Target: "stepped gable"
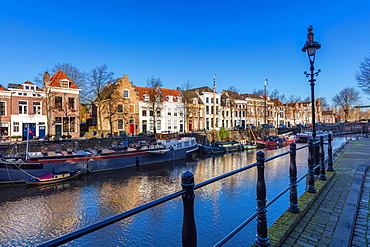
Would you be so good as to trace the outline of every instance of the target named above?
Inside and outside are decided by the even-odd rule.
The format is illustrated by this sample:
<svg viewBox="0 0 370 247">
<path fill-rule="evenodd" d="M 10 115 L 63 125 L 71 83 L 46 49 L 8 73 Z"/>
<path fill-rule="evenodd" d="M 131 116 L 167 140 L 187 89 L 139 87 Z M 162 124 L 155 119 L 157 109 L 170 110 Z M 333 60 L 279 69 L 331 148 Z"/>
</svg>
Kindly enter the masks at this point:
<svg viewBox="0 0 370 247">
<path fill-rule="evenodd" d="M 78 89 L 79 89 L 69 77 L 61 70 L 60 70 L 54 74 L 50 79 L 49 84 L 46 86 L 59 87 L 64 87 L 62 86 L 60 81 L 63 80 L 68 80 L 69 82 L 69 87 L 67 88 Z"/>
</svg>

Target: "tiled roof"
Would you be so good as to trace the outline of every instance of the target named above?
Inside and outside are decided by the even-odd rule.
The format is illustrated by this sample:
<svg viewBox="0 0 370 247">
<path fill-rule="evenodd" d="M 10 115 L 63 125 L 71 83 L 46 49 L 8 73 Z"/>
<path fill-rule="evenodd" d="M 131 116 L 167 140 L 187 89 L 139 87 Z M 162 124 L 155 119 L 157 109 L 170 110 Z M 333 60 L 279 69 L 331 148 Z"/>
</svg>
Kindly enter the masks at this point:
<svg viewBox="0 0 370 247">
<path fill-rule="evenodd" d="M 78 89 L 78 88 L 74 83 L 63 71 L 60 70 L 54 74 L 50 79 L 48 86 L 57 87 L 62 87 L 62 85 L 60 83 L 61 80 L 66 79 L 69 81 L 69 88 Z"/>
<path fill-rule="evenodd" d="M 0 86 L 0 90 L 2 91 L 6 91 L 6 90 L 1 84 Z"/>
<path fill-rule="evenodd" d="M 160 92 L 161 91 L 163 96 L 166 98 L 168 96 L 173 96 L 173 101 L 176 102 L 177 102 L 177 97 L 182 97 L 179 91 L 178 90 L 166 89 L 160 88 Z"/>
<path fill-rule="evenodd" d="M 255 94 L 241 94 L 241 96 L 245 98 L 246 97 L 260 99 L 261 99 L 263 98 L 259 95 Z"/>
<path fill-rule="evenodd" d="M 159 94 L 156 90 L 152 88 L 140 87 L 135 87 L 135 90 L 138 92 L 139 100 L 143 101 L 144 100 L 143 95 L 159 95 Z M 161 100 L 162 102 L 162 99 Z"/>
</svg>

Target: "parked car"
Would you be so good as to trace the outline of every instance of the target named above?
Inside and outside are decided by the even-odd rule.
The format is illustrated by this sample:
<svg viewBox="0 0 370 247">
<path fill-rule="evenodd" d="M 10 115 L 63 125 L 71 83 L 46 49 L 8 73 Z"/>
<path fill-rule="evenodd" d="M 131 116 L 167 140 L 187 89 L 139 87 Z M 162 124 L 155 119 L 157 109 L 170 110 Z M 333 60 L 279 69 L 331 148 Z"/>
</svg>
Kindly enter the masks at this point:
<svg viewBox="0 0 370 247">
<path fill-rule="evenodd" d="M 257 129 L 255 128 L 257 127 L 252 124 L 247 124 L 246 127 L 246 129 Z"/>
<path fill-rule="evenodd" d="M 282 128 L 286 128 L 288 127 L 284 124 L 282 124 L 278 127 Z"/>
<path fill-rule="evenodd" d="M 276 128 L 272 125 L 266 124 L 262 124 L 261 127 L 264 128 Z"/>
</svg>

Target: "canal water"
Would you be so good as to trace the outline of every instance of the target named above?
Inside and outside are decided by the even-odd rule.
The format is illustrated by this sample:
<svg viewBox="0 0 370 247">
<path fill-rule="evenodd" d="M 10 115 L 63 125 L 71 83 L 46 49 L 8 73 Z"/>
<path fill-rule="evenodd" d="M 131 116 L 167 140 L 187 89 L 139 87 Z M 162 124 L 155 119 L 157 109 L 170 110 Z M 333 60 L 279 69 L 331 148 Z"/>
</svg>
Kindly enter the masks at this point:
<svg viewBox="0 0 370 247">
<path fill-rule="evenodd" d="M 218 156 L 203 158 L 197 161 L 183 160 L 133 168 L 129 168 L 86 175 L 74 180 L 48 185 L 33 187 L 18 185 L 0 186 L 0 246 L 34 246 L 146 203 L 177 191 L 181 190 L 181 174 L 188 170 L 195 174 L 195 183 L 199 183 L 256 162 L 256 151 L 243 151 Z M 206 186 L 195 191 L 195 213 L 199 246 L 212 246 L 240 224 L 256 210 L 256 167 Z M 63 246 L 181 246 L 181 232 L 183 207 L 180 197 L 68 243 Z M 265 175 L 268 201 L 289 185 L 289 154 L 266 163 Z M 254 220 L 224 246 L 248 246 L 254 242 L 256 233 L 256 220 Z M 287 208 L 289 201 L 289 192 L 268 208 L 267 219 L 269 227 Z M 297 151 L 298 178 L 307 173 L 307 148 Z M 274 150 L 264 150 L 266 158 L 288 151 L 289 146 Z M 337 138 L 333 143 L 334 149 L 342 144 L 347 138 Z M 298 186 L 299 196 L 305 191 L 305 179 Z"/>
</svg>

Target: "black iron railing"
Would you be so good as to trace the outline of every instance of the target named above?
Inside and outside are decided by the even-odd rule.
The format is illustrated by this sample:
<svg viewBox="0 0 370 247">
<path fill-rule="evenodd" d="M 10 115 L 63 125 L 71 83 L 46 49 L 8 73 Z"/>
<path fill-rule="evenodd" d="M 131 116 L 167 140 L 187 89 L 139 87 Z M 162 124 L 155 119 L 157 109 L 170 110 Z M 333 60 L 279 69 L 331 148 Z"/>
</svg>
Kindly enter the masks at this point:
<svg viewBox="0 0 370 247">
<path fill-rule="evenodd" d="M 257 234 L 255 242 L 257 246 L 270 246 L 267 230 L 267 208 L 279 198 L 290 190 L 290 202 L 287 210 L 293 213 L 299 213 L 297 186 L 299 182 L 305 178 L 307 179 L 306 191 L 312 193 L 316 193 L 315 182 L 315 172 L 319 180 L 326 180 L 325 171 L 325 164 L 328 164 L 327 171 L 334 171 L 332 157 L 332 136 L 328 135 L 328 143 L 324 143 L 324 138 L 320 136 L 320 140 L 309 139 L 307 145 L 297 148 L 295 143 L 290 144 L 290 151 L 286 152 L 280 154 L 266 159 L 263 151 L 257 152 L 257 162 L 198 184 L 194 184 L 194 174 L 189 171 L 184 172 L 182 176 L 182 190 L 127 211 L 60 237 L 53 239 L 38 246 L 58 246 L 83 236 L 119 221 L 173 199 L 177 197 L 182 196 L 184 211 L 183 215 L 182 236 L 182 246 L 197 246 L 197 235 L 194 210 L 194 206 L 195 190 L 253 167 L 257 167 L 257 187 L 256 191 L 257 197 L 257 210 L 243 222 L 214 246 L 221 246 L 225 243 L 250 222 L 257 217 Z M 265 162 L 290 154 L 290 163 L 289 170 L 290 182 L 289 186 L 273 198 L 267 204 L 266 195 L 266 186 L 264 176 Z M 303 149 L 308 147 L 308 172 L 299 179 L 297 177 L 296 154 L 297 150 Z M 328 144 L 328 155 L 325 160 L 324 144 Z"/>
</svg>

